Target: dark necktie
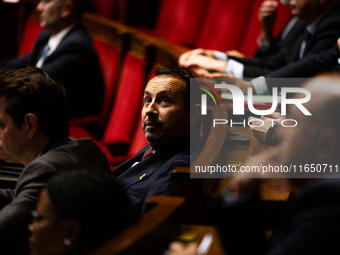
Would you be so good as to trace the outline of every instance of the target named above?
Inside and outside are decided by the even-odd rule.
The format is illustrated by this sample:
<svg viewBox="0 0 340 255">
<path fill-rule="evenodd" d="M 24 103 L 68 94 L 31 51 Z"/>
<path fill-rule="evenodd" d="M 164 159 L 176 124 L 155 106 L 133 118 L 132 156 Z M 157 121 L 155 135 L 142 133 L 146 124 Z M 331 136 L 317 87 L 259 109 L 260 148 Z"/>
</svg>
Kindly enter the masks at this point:
<svg viewBox="0 0 340 255">
<path fill-rule="evenodd" d="M 303 39 L 300 49 L 299 55 L 299 59 L 302 59 L 303 58 L 307 43 L 311 36 L 311 33 L 306 29 L 304 33 Z"/>
<path fill-rule="evenodd" d="M 153 149 L 149 148 L 151 149 L 147 149 L 144 153 L 142 157 L 141 161 L 148 157 L 149 156 L 153 154 Z"/>
<path fill-rule="evenodd" d="M 43 64 L 47 56 L 47 54 L 50 48 L 48 44 L 47 43 L 43 49 L 42 55 L 41 60 L 42 58 L 42 64 Z"/>
</svg>

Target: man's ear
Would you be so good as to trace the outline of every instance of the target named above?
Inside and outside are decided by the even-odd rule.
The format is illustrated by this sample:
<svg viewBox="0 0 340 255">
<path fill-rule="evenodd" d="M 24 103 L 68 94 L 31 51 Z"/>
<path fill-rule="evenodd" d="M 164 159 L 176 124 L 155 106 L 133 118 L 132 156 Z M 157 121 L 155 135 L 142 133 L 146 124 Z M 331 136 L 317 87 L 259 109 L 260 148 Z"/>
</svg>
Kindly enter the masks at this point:
<svg viewBox="0 0 340 255">
<path fill-rule="evenodd" d="M 25 116 L 24 120 L 24 124 L 26 128 L 28 135 L 29 138 L 31 138 L 35 136 L 38 130 L 38 120 L 35 114 L 29 113 Z"/>
<path fill-rule="evenodd" d="M 190 111 L 190 124 L 194 124 L 195 123 L 201 119 L 201 105 L 199 104 L 197 104 L 191 108 Z"/>
<path fill-rule="evenodd" d="M 72 12 L 74 7 L 72 1 L 66 0 L 63 4 L 61 8 L 61 17 L 64 18 L 65 18 L 71 15 Z"/>
<path fill-rule="evenodd" d="M 334 158 L 334 153 L 337 153 L 338 149 L 338 145 L 337 132 L 331 127 L 323 127 L 320 131 L 317 137 L 317 141 L 316 145 L 318 149 L 317 162 L 326 163 L 330 161 L 330 159 Z"/>
<path fill-rule="evenodd" d="M 78 240 L 81 233 L 81 227 L 80 223 L 76 220 L 68 220 L 65 222 L 66 226 L 66 234 L 65 238 L 68 238 L 71 242 L 71 246 L 73 247 L 77 247 L 78 244 Z"/>
</svg>

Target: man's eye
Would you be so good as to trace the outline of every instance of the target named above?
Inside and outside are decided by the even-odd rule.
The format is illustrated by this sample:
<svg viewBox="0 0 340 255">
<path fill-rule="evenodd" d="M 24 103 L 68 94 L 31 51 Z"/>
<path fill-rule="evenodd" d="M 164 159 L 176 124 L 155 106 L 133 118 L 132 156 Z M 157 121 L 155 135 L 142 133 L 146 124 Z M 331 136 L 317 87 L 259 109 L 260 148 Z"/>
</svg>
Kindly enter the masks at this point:
<svg viewBox="0 0 340 255">
<path fill-rule="evenodd" d="M 144 99 L 145 104 L 146 103 L 151 102 L 151 98 L 148 98 L 148 97 Z"/>
<path fill-rule="evenodd" d="M 166 98 L 166 97 L 162 99 L 162 103 L 163 102 L 167 103 L 170 102 L 169 98 Z"/>
</svg>

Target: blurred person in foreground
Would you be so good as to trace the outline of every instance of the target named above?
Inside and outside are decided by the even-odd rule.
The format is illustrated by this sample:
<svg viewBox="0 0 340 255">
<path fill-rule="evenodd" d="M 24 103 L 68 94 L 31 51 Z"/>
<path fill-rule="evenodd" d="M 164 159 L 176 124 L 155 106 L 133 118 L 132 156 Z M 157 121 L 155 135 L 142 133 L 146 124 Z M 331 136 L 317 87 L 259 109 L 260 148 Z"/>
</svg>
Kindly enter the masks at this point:
<svg viewBox="0 0 340 255">
<path fill-rule="evenodd" d="M 110 173 L 104 173 L 82 169 L 57 174 L 50 179 L 45 188 L 43 188 L 40 194 L 38 203 L 35 211 L 32 211 L 33 222 L 28 226 L 31 233 L 29 240 L 30 255 L 38 255 L 72 254 L 74 255 L 87 254 L 92 251 L 118 233 L 126 227 L 136 219 L 136 215 L 124 190 L 118 183 Z"/>
<path fill-rule="evenodd" d="M 306 116 L 296 107 L 291 107 L 288 117 L 294 119 L 299 123 L 295 128 L 284 128 L 282 142 L 278 149 L 267 151 L 248 161 L 246 165 L 255 166 L 262 164 L 277 166 L 281 164 L 286 166 L 291 164 L 296 165 L 326 164 L 333 167 L 333 172 L 317 173 L 306 173 L 303 179 L 295 179 L 292 172 L 288 176 L 276 175 L 276 178 L 289 178 L 293 191 L 288 201 L 287 208 L 282 228 L 269 239 L 264 238 L 262 221 L 263 217 L 258 201 L 259 187 L 261 183 L 262 173 L 245 174 L 231 183 L 228 189 L 222 196 L 223 210 L 219 223 L 226 248 L 228 254 L 289 254 L 304 255 L 333 254 L 338 248 L 340 222 L 339 218 L 340 212 L 340 186 L 339 173 L 335 173 L 335 166 L 339 166 L 340 142 L 340 122 L 338 118 L 334 118 L 340 110 L 340 76 L 331 76 L 310 80 L 304 87 L 311 92 L 311 100 L 304 105 L 312 114 L 312 116 Z M 196 254 L 194 244 L 187 248 L 178 243 L 173 243 L 173 254 Z"/>
<path fill-rule="evenodd" d="M 110 167 L 104 154 L 91 139 L 68 139 L 69 134 L 68 119 L 68 111 L 66 101 L 66 93 L 61 83 L 47 72 L 35 67 L 29 67 L 12 72 L 8 72 L 0 76 L 0 144 L 3 160 L 10 163 L 20 163 L 25 166 L 17 181 L 15 189 L 0 189 L 0 248 L 1 254 L 17 254 L 20 247 L 23 254 L 27 253 L 27 241 L 28 231 L 27 226 L 30 220 L 30 211 L 35 208 L 40 191 L 44 186 L 47 180 L 57 172 L 71 170 L 75 168 L 88 167 L 97 171 L 110 172 Z"/>
</svg>

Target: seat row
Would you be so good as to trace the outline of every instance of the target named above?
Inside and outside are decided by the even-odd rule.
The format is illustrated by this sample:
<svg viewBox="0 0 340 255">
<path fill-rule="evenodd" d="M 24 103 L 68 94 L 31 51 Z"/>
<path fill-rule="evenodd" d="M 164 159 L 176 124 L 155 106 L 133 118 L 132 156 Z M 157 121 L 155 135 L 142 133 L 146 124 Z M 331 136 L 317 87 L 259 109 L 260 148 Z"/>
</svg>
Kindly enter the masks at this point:
<svg viewBox="0 0 340 255">
<path fill-rule="evenodd" d="M 112 167 L 129 158 L 147 143 L 141 128 L 140 114 L 142 105 L 142 95 L 146 83 L 156 68 L 161 66 L 172 67 L 177 67 L 177 60 L 181 53 L 187 51 L 188 47 L 183 47 L 168 41 L 172 38 L 163 39 L 156 36 L 144 33 L 114 21 L 99 16 L 95 14 L 85 13 L 83 19 L 83 24 L 87 29 L 93 39 L 93 43 L 99 58 L 105 83 L 105 94 L 100 115 L 96 116 L 90 116 L 70 121 L 70 130 L 71 136 L 77 138 L 92 137 L 105 153 Z M 219 15 L 208 14 L 204 19 L 204 23 L 210 21 L 210 29 L 204 29 L 205 26 L 200 26 L 201 30 L 197 33 L 208 40 L 210 46 L 204 44 L 202 39 L 196 38 L 195 47 L 222 49 L 220 42 L 232 40 L 217 40 L 214 36 L 225 33 L 217 32 L 227 28 L 232 32 L 243 34 L 242 28 L 235 24 L 240 24 L 229 15 L 220 12 L 233 9 L 244 12 L 250 6 L 254 7 L 255 2 L 259 6 L 262 1 L 255 1 L 241 0 L 232 8 L 234 1 L 224 1 L 225 8 L 221 8 L 222 1 L 215 0 L 205 4 L 203 0 L 194 5 L 193 1 L 187 0 L 184 6 L 173 4 L 177 9 L 172 14 L 184 13 L 188 15 L 184 20 L 191 22 L 190 14 L 199 16 L 196 8 L 212 9 L 220 11 Z M 26 23 L 20 54 L 28 53 L 33 47 L 34 42 L 41 30 L 37 18 L 31 17 Z M 164 31 L 172 26 L 178 26 L 178 30 L 173 30 L 171 35 L 179 35 L 182 28 L 176 21 L 180 18 L 173 18 L 174 22 L 167 21 L 167 14 L 162 12 L 169 10 L 172 5 L 166 6 L 168 0 L 164 0 L 159 20 L 164 20 L 160 22 L 165 29 L 156 28 L 155 31 Z M 245 22 L 247 15 L 236 14 L 233 10 L 229 13 Z M 235 43 L 232 48 L 240 47 L 241 43 Z M 216 21 L 222 17 L 226 19 L 221 22 Z M 247 30 L 255 31 L 250 25 Z M 215 32 L 209 35 L 209 31 Z M 199 24 L 197 20 L 193 23 Z M 186 30 L 193 31 L 194 28 Z M 216 23 L 212 22 L 215 18 Z M 186 38 L 178 36 L 182 39 Z M 258 6 L 256 12 L 256 18 Z"/>
<path fill-rule="evenodd" d="M 141 30 L 166 39 L 177 44 L 193 48 L 204 48 L 225 51 L 234 49 L 238 50 L 247 56 L 252 56 L 257 47 L 256 38 L 258 37 L 261 28 L 258 19 L 258 11 L 263 0 L 215 0 L 211 1 L 207 0 L 163 0 L 158 14 L 158 18 L 154 29 L 150 29 L 140 28 Z M 95 8 L 98 14 L 111 19 L 114 15 L 114 5 L 118 9 L 118 0 L 102 0 L 100 1 L 94 1 Z M 274 30 L 275 36 L 289 20 L 291 16 L 289 7 L 280 4 L 278 8 L 277 19 Z"/>
<path fill-rule="evenodd" d="M 94 14 L 85 13 L 83 17 L 83 24 L 93 39 L 93 44 L 99 58 L 105 85 L 105 92 L 100 115 L 84 117 L 70 120 L 70 136 L 77 138 L 92 137 L 106 155 L 112 167 L 124 161 L 132 156 L 147 143 L 141 128 L 141 119 L 142 97 L 146 82 L 152 77 L 155 70 L 160 66 L 177 67 L 178 56 L 187 49 L 149 35 L 145 34 L 113 21 Z M 31 51 L 35 41 L 40 32 L 39 21 L 35 16 L 31 16 L 26 23 L 20 51 L 21 55 Z"/>
</svg>

